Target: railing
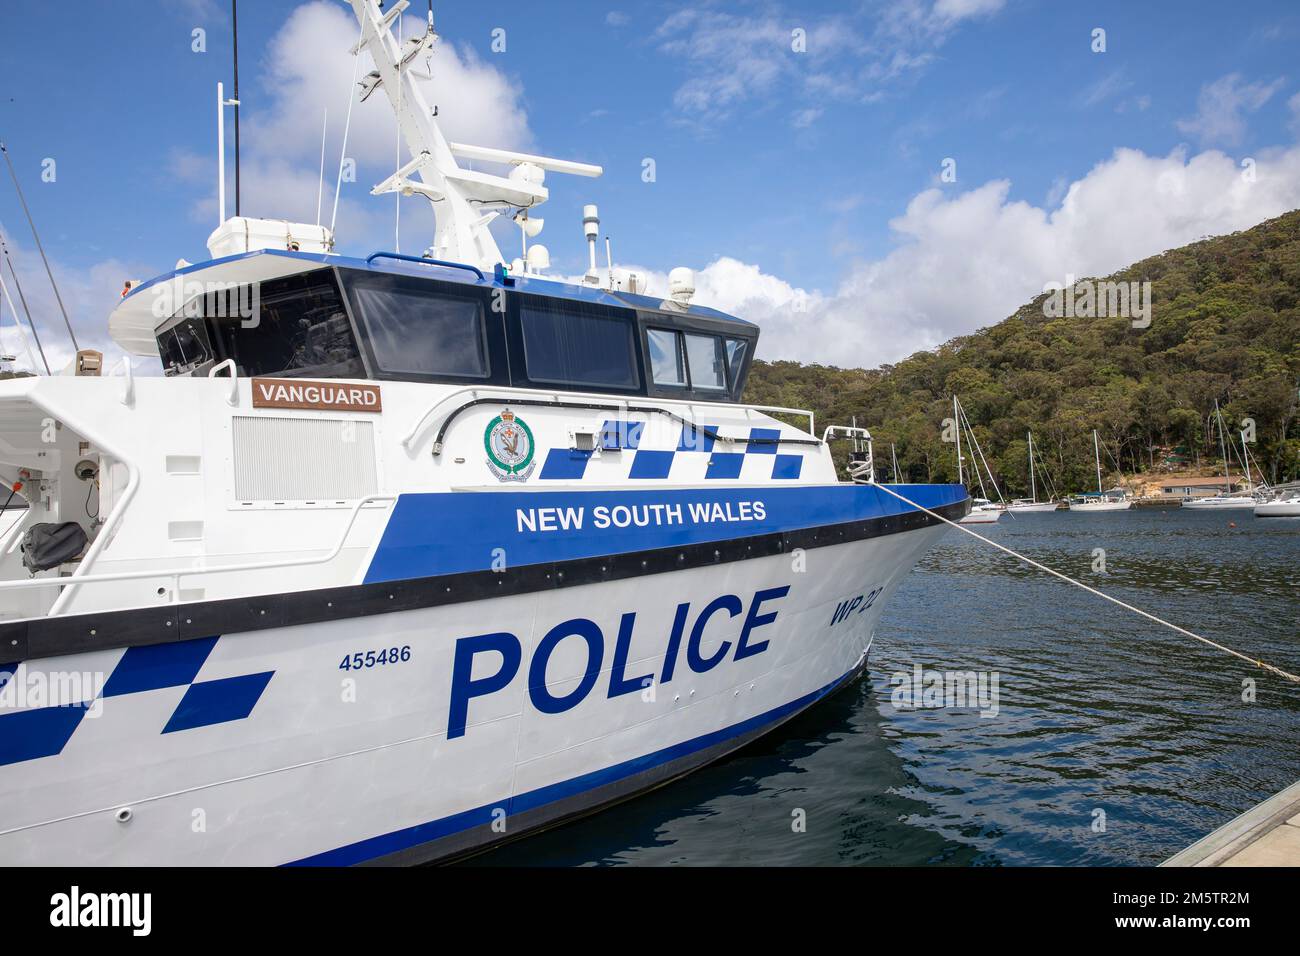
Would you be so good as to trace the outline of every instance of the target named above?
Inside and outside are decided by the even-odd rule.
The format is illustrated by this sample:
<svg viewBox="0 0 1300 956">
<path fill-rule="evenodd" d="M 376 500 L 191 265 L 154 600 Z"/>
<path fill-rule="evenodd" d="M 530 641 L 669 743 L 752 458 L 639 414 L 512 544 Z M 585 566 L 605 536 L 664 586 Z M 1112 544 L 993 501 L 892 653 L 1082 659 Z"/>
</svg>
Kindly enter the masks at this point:
<svg viewBox="0 0 1300 956">
<path fill-rule="evenodd" d="M 857 426 L 828 426 L 823 435 L 823 442 L 828 443 L 836 436 L 854 441 L 854 449 L 847 466 L 847 470 L 851 479 L 856 482 L 874 483 L 874 459 L 872 438 L 868 430 Z M 865 455 L 859 444 L 865 442 Z"/>
<path fill-rule="evenodd" d="M 216 378 L 218 373 L 223 370 L 228 369 L 229 373 L 230 384 L 226 400 L 229 406 L 234 407 L 238 406 L 238 369 L 234 359 L 227 359 L 211 367 L 208 373 L 208 378 Z"/>
<path fill-rule="evenodd" d="M 352 509 L 347 523 L 335 546 L 326 554 L 320 557 L 279 561 L 254 562 L 245 564 L 116 572 L 105 574 L 78 574 L 68 577 L 33 578 L 28 580 L 0 582 L 0 591 L 45 587 L 63 587 L 69 589 L 61 594 L 49 613 L 50 617 L 56 615 L 77 585 L 156 578 L 171 578 L 173 585 L 171 603 L 179 603 L 180 581 L 183 577 L 199 574 L 210 574 L 267 570 L 318 565 L 330 562 L 342 552 L 358 516 L 366 505 L 396 501 L 396 495 L 375 495 L 359 499 Z"/>
<path fill-rule="evenodd" d="M 505 386 L 478 386 L 459 389 L 444 396 L 430 405 L 418 418 L 400 442 L 409 454 L 417 437 L 424 432 L 432 416 L 442 407 L 466 395 L 471 399 L 450 410 L 443 423 L 444 428 L 457 413 L 466 407 L 497 396 L 518 398 L 544 404 L 562 404 L 567 403 L 593 409 L 624 409 L 628 411 L 663 414 L 694 426 L 695 424 L 664 405 L 646 404 L 633 404 L 629 402 L 605 403 L 596 402 L 597 395 L 556 391 L 546 392 L 535 389 L 524 389 Z M 814 412 L 807 410 L 775 406 L 749 405 L 693 401 L 677 403 L 694 408 L 713 408 L 799 415 L 808 417 L 808 433 L 813 435 L 815 427 Z M 815 439 L 811 441 L 796 439 L 782 439 L 789 443 L 824 444 Z M 745 440 L 726 436 L 712 436 L 724 441 Z M 435 442 L 434 455 L 441 453 L 441 440 Z"/>
<path fill-rule="evenodd" d="M 368 265 L 377 259 L 383 258 L 454 269 L 458 269 L 473 272 L 480 281 L 487 281 L 484 274 L 478 267 L 468 264 L 389 252 L 376 252 L 368 257 L 366 261 Z"/>
</svg>

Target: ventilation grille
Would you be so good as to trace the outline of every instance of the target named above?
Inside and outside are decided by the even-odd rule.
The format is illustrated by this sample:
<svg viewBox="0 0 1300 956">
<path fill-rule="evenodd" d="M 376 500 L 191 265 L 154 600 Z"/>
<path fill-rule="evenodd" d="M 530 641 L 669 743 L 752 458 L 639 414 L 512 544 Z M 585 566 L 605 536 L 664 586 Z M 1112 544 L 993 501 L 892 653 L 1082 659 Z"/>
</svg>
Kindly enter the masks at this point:
<svg viewBox="0 0 1300 956">
<path fill-rule="evenodd" d="M 376 494 L 377 484 L 373 423 L 364 421 L 235 416 L 233 420 L 235 494 L 238 501 L 304 501 L 317 502 L 356 499 Z"/>
</svg>

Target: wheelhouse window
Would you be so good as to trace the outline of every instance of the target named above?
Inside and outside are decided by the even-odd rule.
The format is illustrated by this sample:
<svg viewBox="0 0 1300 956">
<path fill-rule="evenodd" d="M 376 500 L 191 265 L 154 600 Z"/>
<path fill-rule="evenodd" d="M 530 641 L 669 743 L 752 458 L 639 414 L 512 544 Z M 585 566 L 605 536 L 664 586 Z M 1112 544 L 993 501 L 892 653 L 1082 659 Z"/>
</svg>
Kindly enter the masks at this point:
<svg viewBox="0 0 1300 956">
<path fill-rule="evenodd" d="M 310 273 L 260 283 L 253 289 L 251 297 L 238 297 L 252 306 L 248 309 L 212 308 L 215 296 L 204 297 L 207 326 L 215 343 L 217 360 L 234 359 L 241 375 L 256 376 L 363 378 L 366 374 L 347 312 L 331 273 Z M 160 335 L 160 352 L 164 341 Z"/>
<path fill-rule="evenodd" d="M 683 388 L 688 385 L 679 333 L 670 330 L 650 328 L 647 332 L 647 339 L 652 379 L 656 385 Z"/>
<path fill-rule="evenodd" d="M 526 373 L 530 381 L 576 386 L 633 389 L 640 385 L 633 320 L 608 309 L 570 300 L 530 299 L 521 304 L 519 315 L 524 346 Z"/>
<path fill-rule="evenodd" d="M 690 333 L 684 333 L 684 337 L 691 385 L 692 389 L 708 391 L 725 391 L 727 387 L 727 374 L 722 339 L 715 336 Z"/>
<path fill-rule="evenodd" d="M 739 394 L 740 381 L 748 349 L 748 342 L 742 339 L 726 339 L 727 361 L 733 387 Z"/>
<path fill-rule="evenodd" d="M 474 295 L 457 295 L 430 290 L 427 284 L 407 285 L 386 277 L 376 280 L 358 280 L 350 288 L 378 370 L 389 374 L 484 379 L 490 374 L 486 341 L 484 308 L 481 299 Z"/>
<path fill-rule="evenodd" d="M 653 386 L 662 389 L 680 389 L 705 395 L 725 395 L 738 401 L 744 382 L 751 341 L 693 329 L 670 329 L 646 325 L 645 344 Z"/>
</svg>

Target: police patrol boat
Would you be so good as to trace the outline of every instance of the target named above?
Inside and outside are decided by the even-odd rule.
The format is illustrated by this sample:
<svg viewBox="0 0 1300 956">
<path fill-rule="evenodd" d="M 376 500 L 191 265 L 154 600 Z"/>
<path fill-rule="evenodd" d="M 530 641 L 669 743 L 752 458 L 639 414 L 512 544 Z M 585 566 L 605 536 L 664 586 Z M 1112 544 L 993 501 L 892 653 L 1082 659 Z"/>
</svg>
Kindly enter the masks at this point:
<svg viewBox="0 0 1300 956">
<path fill-rule="evenodd" d="M 488 223 L 546 200 L 545 172 L 599 174 L 595 167 L 446 141 L 411 69 L 438 38 L 432 28 L 400 45 L 391 31 L 405 4 L 350 0 L 376 70 L 361 81 L 362 97 L 382 89 L 395 111 L 412 160 L 378 188 L 431 199 L 437 236 L 427 256 L 337 256 L 328 228 L 235 217 L 209 238 L 212 259 L 130 288 L 109 319 L 111 335 L 129 353 L 160 358 L 165 376 L 133 376 L 130 362 L 105 370 L 86 352 L 66 374 L 0 381 L 0 480 L 26 505 L 0 541 L 0 671 L 0 862 L 7 864 L 341 864 L 445 859 L 487 847 L 656 787 L 742 746 L 841 687 L 863 669 L 882 606 L 944 526 L 929 512 L 959 519 L 970 507 L 961 485 L 906 485 L 913 509 L 876 485 L 866 430 L 833 426 L 817 436 L 811 413 L 743 404 L 742 393 L 759 334 L 755 325 L 691 302 L 690 275 L 678 270 L 668 299 L 648 295 L 633 275 L 595 266 L 596 210 L 587 210 L 591 271 L 577 285 L 544 278 L 541 246 L 507 268 Z M 839 480 L 830 442 L 853 440 L 849 481 Z M 466 157 L 511 167 L 500 176 L 460 165 Z"/>
</svg>

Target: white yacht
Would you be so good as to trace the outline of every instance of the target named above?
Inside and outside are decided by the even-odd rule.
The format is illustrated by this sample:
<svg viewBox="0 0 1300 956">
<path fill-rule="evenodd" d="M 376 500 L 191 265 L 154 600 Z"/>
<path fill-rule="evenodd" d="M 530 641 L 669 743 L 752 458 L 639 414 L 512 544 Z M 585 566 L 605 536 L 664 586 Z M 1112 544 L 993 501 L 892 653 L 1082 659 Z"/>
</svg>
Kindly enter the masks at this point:
<svg viewBox="0 0 1300 956">
<path fill-rule="evenodd" d="M 982 491 L 985 489 L 980 466 L 984 459 L 976 439 L 957 396 L 953 396 L 953 416 L 955 445 L 959 485 L 965 481 L 964 458 L 962 448 L 962 435 L 963 427 L 967 429 L 969 447 L 976 451 L 976 455 L 971 456 L 971 470 Z M 961 524 L 992 524 L 1000 520 L 1006 509 L 1002 504 L 996 504 L 986 497 L 973 497 L 969 513 L 957 520 Z M 990 470 L 987 474 L 996 494 L 997 485 Z"/>
<path fill-rule="evenodd" d="M 1007 504 L 1006 510 L 1013 513 L 1042 513 L 1055 511 L 1058 507 L 1058 501 L 1039 502 L 1037 498 L 1037 487 L 1035 461 L 1032 431 L 1028 431 L 1027 435 L 1029 471 L 1031 486 L 1031 497 L 1027 499 L 1016 499 Z"/>
<path fill-rule="evenodd" d="M 129 360 L 108 371 L 87 351 L 66 374 L 0 381 L 0 481 L 27 506 L 0 544 L 0 639 L 7 678 L 0 696 L 0 864 L 337 864 L 442 860 L 484 848 L 654 788 L 739 748 L 842 687 L 863 671 L 882 607 L 945 526 L 876 485 L 867 429 L 836 425 L 817 433 L 811 413 L 746 404 L 741 397 L 760 331 L 751 323 L 693 303 L 690 273 L 676 270 L 668 298 L 647 295 L 631 274 L 595 265 L 596 209 L 586 211 L 591 269 L 579 285 L 546 278 L 543 247 L 507 263 L 487 225 L 547 200 L 546 172 L 599 175 L 598 167 L 447 141 L 412 69 L 438 38 L 432 29 L 399 45 L 392 28 L 407 1 L 350 0 L 377 70 L 360 83 L 363 97 L 381 89 L 396 112 L 411 160 L 377 189 L 431 200 L 437 235 L 427 255 L 339 256 L 328 227 L 238 217 L 223 221 L 208 241 L 212 258 L 131 287 L 108 319 L 112 338 L 129 353 L 163 363 L 164 376 L 134 376 Z M 906 498 L 953 520 L 971 508 L 963 486 L 905 484 Z M 828 443 L 841 437 L 859 444 L 850 481 L 839 481 Z M 507 164 L 508 177 L 462 167 L 463 158 Z"/>
<path fill-rule="evenodd" d="M 958 521 L 962 524 L 990 524 L 999 521 L 1005 509 L 983 498 L 973 498 L 970 512 Z"/>
<path fill-rule="evenodd" d="M 1288 489 L 1278 489 L 1270 499 L 1257 502 L 1254 507 L 1254 517 L 1300 517 L 1300 488 L 1290 488 Z"/>
<path fill-rule="evenodd" d="M 1093 429 L 1095 461 L 1098 489 L 1097 493 L 1087 493 L 1073 496 L 1069 499 L 1068 506 L 1069 511 L 1075 513 L 1099 513 L 1129 510 L 1133 504 L 1126 489 L 1116 488 L 1107 491 L 1103 490 L 1100 462 L 1098 432 Z"/>
<path fill-rule="evenodd" d="M 1187 500 L 1182 503 L 1183 508 L 1195 510 L 1254 510 L 1259 500 L 1253 491 L 1233 492 L 1226 490 L 1218 495 L 1200 497 Z M 1223 417 L 1216 399 L 1215 406 L 1215 414 L 1224 465 L 1224 475 L 1231 488 L 1232 480 L 1229 469 L 1229 459 L 1225 438 Z M 1246 465 L 1248 472 L 1246 482 L 1250 486 L 1249 465 L 1249 457 L 1243 433 L 1242 438 L 1243 461 Z"/>
</svg>

